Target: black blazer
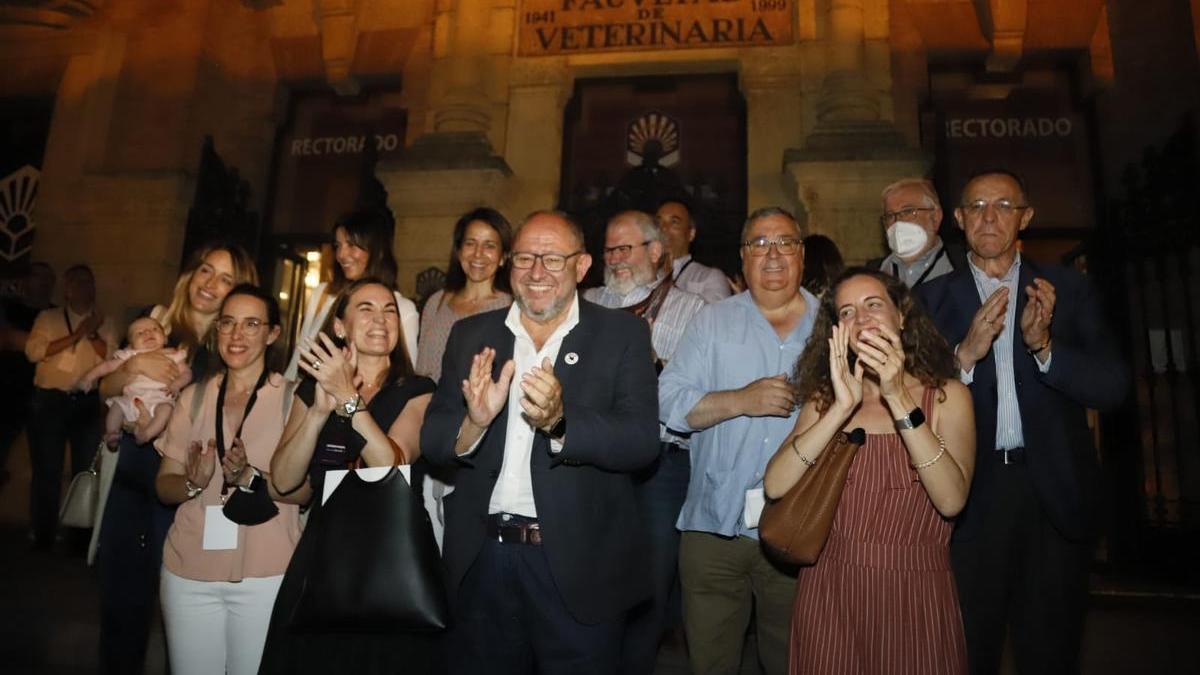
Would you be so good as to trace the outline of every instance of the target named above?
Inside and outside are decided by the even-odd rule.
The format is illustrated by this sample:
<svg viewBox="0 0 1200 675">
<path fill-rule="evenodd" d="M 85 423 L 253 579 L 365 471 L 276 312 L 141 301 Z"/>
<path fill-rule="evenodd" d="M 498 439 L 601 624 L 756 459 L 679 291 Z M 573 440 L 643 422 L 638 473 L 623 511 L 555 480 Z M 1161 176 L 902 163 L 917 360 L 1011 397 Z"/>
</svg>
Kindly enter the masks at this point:
<svg viewBox="0 0 1200 675">
<path fill-rule="evenodd" d="M 580 321 L 564 339 L 553 370 L 562 385 L 567 432 L 561 453 L 551 454 L 548 436 L 536 433 L 531 460 L 531 479 L 546 557 L 557 586 L 574 618 L 589 624 L 616 618 L 650 594 L 646 540 L 636 506 L 631 473 L 653 462 L 659 452 L 657 382 L 651 355 L 650 333 L 646 322 L 628 313 L 607 309 L 580 299 Z M 508 308 L 464 319 L 455 324 L 448 339 L 440 383 L 428 408 L 421 434 L 422 455 L 434 464 L 457 467 L 455 491 L 445 498 L 444 555 L 451 601 L 483 545 L 490 498 L 503 463 L 508 406 L 497 415 L 476 451 L 466 458 L 454 455 L 454 446 L 466 410 L 460 383 L 468 376 L 472 357 L 485 347 L 497 349 L 493 378 L 513 355 L 515 337 L 505 325 Z M 573 365 L 563 360 L 572 353 L 579 358 Z"/>
<path fill-rule="evenodd" d="M 1131 382 L 1112 330 L 1104 317 L 1098 296 L 1082 274 L 1061 266 L 1041 265 L 1022 257 L 1019 275 L 1016 315 L 1017 323 L 1029 297 L 1024 289 L 1040 276 L 1055 286 L 1056 302 L 1051 330 L 1052 352 L 1050 369 L 1043 375 L 1021 339 L 1019 326 L 1014 326 L 1013 365 L 1028 466 L 1038 499 L 1055 527 L 1068 539 L 1081 540 L 1092 534 L 1098 476 L 1096 453 L 1086 419 L 1086 409 L 1112 410 L 1122 403 Z M 996 472 L 1004 468 L 988 453 L 995 452 L 998 394 L 994 352 L 989 354 L 975 365 L 971 387 L 975 410 L 977 459 L 970 497 L 956 524 L 954 539 L 965 540 L 974 537 L 991 500 Z M 923 284 L 914 291 L 952 347 L 965 338 L 973 317 L 982 304 L 969 266 L 963 266 L 952 273 Z"/>
</svg>

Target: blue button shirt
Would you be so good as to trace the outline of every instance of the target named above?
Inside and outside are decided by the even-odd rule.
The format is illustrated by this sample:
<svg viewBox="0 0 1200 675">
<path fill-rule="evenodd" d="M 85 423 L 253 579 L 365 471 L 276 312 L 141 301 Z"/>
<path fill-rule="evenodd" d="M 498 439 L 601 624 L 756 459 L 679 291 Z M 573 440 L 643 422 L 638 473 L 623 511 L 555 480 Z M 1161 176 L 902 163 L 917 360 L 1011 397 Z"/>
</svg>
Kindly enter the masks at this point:
<svg viewBox="0 0 1200 675">
<path fill-rule="evenodd" d="M 747 291 L 703 308 L 689 324 L 673 357 L 660 377 L 659 398 L 661 421 L 670 429 L 696 432 L 691 438 L 692 471 L 687 497 L 677 522 L 678 530 L 707 532 L 727 536 L 743 535 L 757 539 L 757 529 L 746 528 L 742 517 L 746 490 L 761 486 L 766 464 L 795 425 L 797 412 L 787 417 L 736 417 L 700 431 L 687 425 L 687 415 L 705 395 L 714 392 L 738 389 L 759 378 L 790 374 L 809 339 L 820 303 L 809 291 L 800 289 L 806 303 L 805 313 L 786 340 L 782 341 Z"/>
</svg>

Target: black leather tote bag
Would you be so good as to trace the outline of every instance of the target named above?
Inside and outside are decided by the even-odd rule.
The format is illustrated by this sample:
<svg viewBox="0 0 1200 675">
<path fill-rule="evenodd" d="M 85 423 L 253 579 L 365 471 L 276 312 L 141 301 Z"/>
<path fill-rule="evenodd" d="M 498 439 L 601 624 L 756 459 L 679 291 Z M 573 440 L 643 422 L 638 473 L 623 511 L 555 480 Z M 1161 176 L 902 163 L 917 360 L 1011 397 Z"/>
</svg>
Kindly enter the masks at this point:
<svg viewBox="0 0 1200 675">
<path fill-rule="evenodd" d="M 395 466 L 380 481 L 364 481 L 351 470 L 323 506 L 317 524 L 317 536 L 298 604 L 291 620 L 293 631 L 357 633 L 384 633 L 438 631 L 447 628 L 449 616 L 442 563 L 427 512 L 415 497 L 414 491 Z"/>
</svg>

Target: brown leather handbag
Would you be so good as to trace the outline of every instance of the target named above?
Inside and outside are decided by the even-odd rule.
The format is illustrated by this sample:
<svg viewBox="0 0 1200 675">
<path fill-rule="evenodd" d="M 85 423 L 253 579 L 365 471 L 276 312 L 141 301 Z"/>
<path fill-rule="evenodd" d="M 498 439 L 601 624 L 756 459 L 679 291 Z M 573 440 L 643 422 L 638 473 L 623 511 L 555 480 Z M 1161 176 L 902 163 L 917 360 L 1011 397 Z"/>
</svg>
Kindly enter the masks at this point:
<svg viewBox="0 0 1200 675">
<path fill-rule="evenodd" d="M 759 524 L 759 538 L 771 552 L 784 561 L 795 564 L 811 564 L 815 563 L 828 538 L 851 464 L 859 448 L 865 441 L 864 429 L 856 428 L 848 434 L 841 431 L 831 439 L 814 466 L 810 467 L 792 488 L 780 499 L 769 502 L 764 509 Z"/>
</svg>

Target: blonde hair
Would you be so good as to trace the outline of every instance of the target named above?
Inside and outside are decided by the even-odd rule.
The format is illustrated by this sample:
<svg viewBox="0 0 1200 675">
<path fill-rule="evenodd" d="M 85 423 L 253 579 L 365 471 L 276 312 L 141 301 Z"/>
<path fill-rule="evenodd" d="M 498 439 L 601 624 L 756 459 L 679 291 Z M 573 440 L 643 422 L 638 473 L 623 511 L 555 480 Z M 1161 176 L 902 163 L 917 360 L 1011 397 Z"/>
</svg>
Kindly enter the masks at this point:
<svg viewBox="0 0 1200 675">
<path fill-rule="evenodd" d="M 245 283 L 258 284 L 258 274 L 252 259 L 242 247 L 234 243 L 226 242 L 218 242 L 201 246 L 189 258 L 175 285 L 171 303 L 158 319 L 166 334 L 177 346 L 185 348 L 192 354 L 199 345 L 215 348 L 211 330 L 207 330 L 205 335 L 197 335 L 193 322 L 195 317 L 190 302 L 189 287 L 195 272 L 212 252 L 224 251 L 230 255 L 234 270 L 234 285 Z"/>
</svg>

